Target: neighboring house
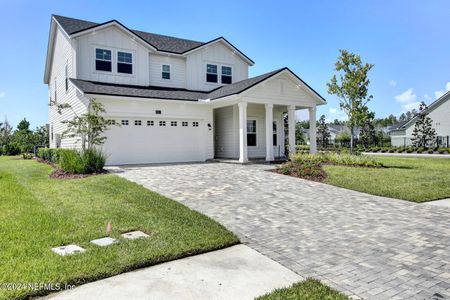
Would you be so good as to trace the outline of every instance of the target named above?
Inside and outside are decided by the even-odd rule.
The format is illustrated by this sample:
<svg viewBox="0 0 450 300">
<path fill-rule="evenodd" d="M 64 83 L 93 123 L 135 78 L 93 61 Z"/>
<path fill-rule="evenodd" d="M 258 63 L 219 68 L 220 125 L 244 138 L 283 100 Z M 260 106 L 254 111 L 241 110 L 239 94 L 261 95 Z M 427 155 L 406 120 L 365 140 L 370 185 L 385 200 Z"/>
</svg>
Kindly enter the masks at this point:
<svg viewBox="0 0 450 300">
<path fill-rule="evenodd" d="M 105 106 L 107 119 L 122 125 L 111 127 L 104 135 L 108 138 L 102 148 L 107 155 L 107 164 L 124 164 L 205 161 L 214 158 L 230 158 L 245 162 L 250 158 L 264 158 L 269 161 L 284 154 L 284 141 L 283 114 L 287 111 L 289 122 L 288 140 L 292 151 L 295 147 L 295 109 L 308 109 L 312 128 L 316 126 L 316 106 L 327 103 L 324 99 L 289 69 L 284 68 L 248 79 L 248 68 L 255 63 L 222 36 L 206 43 L 132 30 L 115 20 L 99 24 L 91 22 L 53 15 L 51 21 L 44 80 L 48 84 L 50 101 L 60 103 L 68 103 L 72 107 L 59 114 L 53 106 L 49 107 L 50 147 L 74 148 L 79 147 L 78 139 L 62 137 L 66 125 L 61 122 L 88 111 L 89 99 L 94 98 Z M 313 136 L 311 150 L 315 152 L 315 130 L 311 130 Z"/>
<path fill-rule="evenodd" d="M 436 141 L 436 145 L 443 147 L 449 147 L 450 137 L 450 92 L 447 92 L 427 107 L 427 108 L 423 113 L 427 114 L 430 117 L 437 136 Z M 410 120 L 403 123 L 400 123 L 389 132 L 392 146 L 408 146 L 412 144 L 411 140 L 417 117 L 416 116 Z"/>
</svg>

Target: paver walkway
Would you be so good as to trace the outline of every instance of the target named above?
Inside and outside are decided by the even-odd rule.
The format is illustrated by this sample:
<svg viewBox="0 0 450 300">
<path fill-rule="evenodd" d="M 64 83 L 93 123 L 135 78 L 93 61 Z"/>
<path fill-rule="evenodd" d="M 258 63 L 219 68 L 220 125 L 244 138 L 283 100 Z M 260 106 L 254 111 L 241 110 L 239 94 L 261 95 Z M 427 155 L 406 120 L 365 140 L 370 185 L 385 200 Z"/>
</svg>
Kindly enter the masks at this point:
<svg viewBox="0 0 450 300">
<path fill-rule="evenodd" d="M 294 271 L 304 277 L 314 277 L 343 292 L 366 299 L 429 299 L 435 292 L 450 300 L 450 208 L 433 206 L 374 196 L 269 172 L 266 165 L 242 165 L 218 163 L 133 167 L 124 169 L 119 175 L 176 200 L 215 219 L 237 234 L 243 242 Z"/>
</svg>

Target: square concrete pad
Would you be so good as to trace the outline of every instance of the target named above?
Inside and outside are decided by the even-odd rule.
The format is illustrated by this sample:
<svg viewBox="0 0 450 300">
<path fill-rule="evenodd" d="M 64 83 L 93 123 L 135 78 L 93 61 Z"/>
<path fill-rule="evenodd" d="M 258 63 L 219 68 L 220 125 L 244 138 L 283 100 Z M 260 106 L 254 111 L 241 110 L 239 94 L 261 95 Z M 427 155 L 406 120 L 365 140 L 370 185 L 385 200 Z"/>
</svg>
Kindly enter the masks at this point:
<svg viewBox="0 0 450 300">
<path fill-rule="evenodd" d="M 85 252 L 86 250 L 80 246 L 71 244 L 72 245 L 63 246 L 52 248 L 52 250 L 53 252 L 62 256 L 68 255 Z"/>
<path fill-rule="evenodd" d="M 122 238 L 123 237 L 127 239 L 133 240 L 141 238 L 145 238 L 149 237 L 149 235 L 141 231 L 130 231 L 132 232 L 127 232 L 122 234 Z"/>
<path fill-rule="evenodd" d="M 113 244 L 117 242 L 117 240 L 113 238 L 109 237 L 105 237 L 103 238 L 97 239 L 90 241 L 92 243 L 98 246 L 108 246 Z"/>
<path fill-rule="evenodd" d="M 226 300 L 234 299 L 245 300 L 252 300 L 256 297 L 271 291 L 276 288 L 286 287 L 303 279 L 302 277 L 245 245 L 238 245 L 229 248 L 181 259 L 126 273 L 80 286 L 74 289 L 51 295 L 45 299 L 71 300 L 81 299 L 166 299 L 188 300 L 195 299 L 201 300 L 205 299 Z"/>
</svg>

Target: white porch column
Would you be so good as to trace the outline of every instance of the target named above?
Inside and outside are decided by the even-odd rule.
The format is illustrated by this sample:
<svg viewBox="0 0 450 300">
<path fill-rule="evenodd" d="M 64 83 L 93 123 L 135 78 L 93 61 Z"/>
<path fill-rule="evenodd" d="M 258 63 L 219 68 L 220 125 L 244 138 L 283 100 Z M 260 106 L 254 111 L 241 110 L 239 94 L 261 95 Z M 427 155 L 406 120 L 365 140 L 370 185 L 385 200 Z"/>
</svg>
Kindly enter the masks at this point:
<svg viewBox="0 0 450 300">
<path fill-rule="evenodd" d="M 316 135 L 317 131 L 316 126 L 316 106 L 309 108 L 309 119 L 310 127 L 309 131 L 310 147 L 310 153 L 317 153 L 317 144 Z"/>
<path fill-rule="evenodd" d="M 245 102 L 240 102 L 238 103 L 239 113 L 239 161 L 240 163 L 244 163 L 248 162 L 247 143 L 247 103 Z"/>
<path fill-rule="evenodd" d="M 265 116 L 266 124 L 265 122 L 266 132 L 266 161 L 273 161 L 274 159 L 273 146 L 273 104 L 265 104 Z"/>
<path fill-rule="evenodd" d="M 295 114 L 295 106 L 292 105 L 288 107 L 288 137 L 289 149 L 289 153 L 291 154 L 296 152 L 295 130 L 296 125 Z"/>
</svg>

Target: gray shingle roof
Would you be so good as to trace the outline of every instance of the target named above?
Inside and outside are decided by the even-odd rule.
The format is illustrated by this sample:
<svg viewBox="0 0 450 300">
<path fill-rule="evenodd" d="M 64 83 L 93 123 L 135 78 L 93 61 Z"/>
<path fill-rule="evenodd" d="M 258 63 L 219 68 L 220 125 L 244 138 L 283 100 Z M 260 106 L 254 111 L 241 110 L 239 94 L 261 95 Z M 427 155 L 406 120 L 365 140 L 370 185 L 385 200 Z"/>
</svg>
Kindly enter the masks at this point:
<svg viewBox="0 0 450 300">
<path fill-rule="evenodd" d="M 198 99 L 206 98 L 207 93 L 182 89 L 169 88 L 150 86 L 144 86 L 124 85 L 89 81 L 70 78 L 71 82 L 83 92 L 89 94 L 100 95 L 121 96 L 143 98 L 163 99 L 172 100 L 199 101 Z"/>
<path fill-rule="evenodd" d="M 288 68 L 283 68 L 274 71 L 219 87 L 211 91 L 197 91 L 185 89 L 154 86 L 148 86 L 126 85 L 89 81 L 70 78 L 72 83 L 85 93 L 90 94 L 124 96 L 132 97 L 149 98 L 175 100 L 185 100 L 189 101 L 206 100 L 206 99 L 213 100 L 232 95 L 239 94 L 265 80 L 285 70 L 289 70 L 291 72 Z M 318 93 L 311 89 L 317 96 L 323 99 Z M 293 72 L 293 74 L 298 78 Z"/>
<path fill-rule="evenodd" d="M 141 38 L 146 42 L 158 50 L 161 51 L 174 53 L 181 54 L 188 51 L 198 47 L 204 44 L 203 42 L 195 41 L 173 37 L 151 33 L 135 30 L 129 30 Z M 61 16 L 55 15 L 53 16 L 67 33 L 71 35 L 72 34 L 79 32 L 104 24 L 115 21 L 120 24 L 121 23 L 115 20 L 104 23 L 97 23 Z"/>
</svg>

